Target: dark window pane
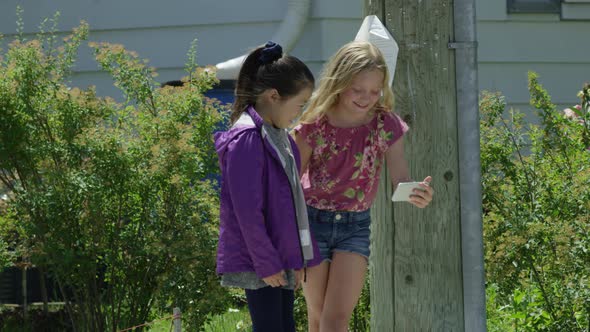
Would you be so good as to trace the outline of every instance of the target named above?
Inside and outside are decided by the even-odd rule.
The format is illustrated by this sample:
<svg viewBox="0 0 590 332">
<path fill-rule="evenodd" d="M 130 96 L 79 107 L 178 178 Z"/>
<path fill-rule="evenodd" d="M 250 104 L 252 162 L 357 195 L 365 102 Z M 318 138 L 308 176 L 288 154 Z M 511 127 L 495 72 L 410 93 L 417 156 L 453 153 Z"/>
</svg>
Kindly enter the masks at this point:
<svg viewBox="0 0 590 332">
<path fill-rule="evenodd" d="M 508 13 L 560 13 L 560 0 L 507 0 Z"/>
</svg>

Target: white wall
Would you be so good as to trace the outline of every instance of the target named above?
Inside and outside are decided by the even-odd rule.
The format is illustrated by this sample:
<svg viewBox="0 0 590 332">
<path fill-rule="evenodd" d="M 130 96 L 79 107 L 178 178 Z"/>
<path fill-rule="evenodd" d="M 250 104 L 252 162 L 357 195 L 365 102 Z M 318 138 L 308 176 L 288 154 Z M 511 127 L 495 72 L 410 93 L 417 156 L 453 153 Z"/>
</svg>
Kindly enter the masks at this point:
<svg viewBox="0 0 590 332">
<path fill-rule="evenodd" d="M 508 14 L 506 8 L 506 0 L 476 0 L 479 74 L 479 84 L 480 90 L 500 91 L 504 94 L 510 106 L 524 110 L 530 109 L 527 85 L 527 74 L 529 70 L 537 72 L 540 76 L 540 81 L 548 91 L 554 103 L 561 107 L 567 107 L 579 102 L 576 95 L 585 82 L 590 81 L 590 43 L 587 42 L 590 31 L 590 19 L 572 20 L 562 14 Z M 586 1 L 585 6 L 590 10 L 590 2 Z"/>
<path fill-rule="evenodd" d="M 103 41 L 123 44 L 127 49 L 136 51 L 141 57 L 149 60 L 149 65 L 157 68 L 160 82 L 177 79 L 185 75 L 183 71 L 191 41 L 197 37 L 197 60 L 200 65 L 212 65 L 240 55 L 271 38 L 286 13 L 288 1 L 276 0 L 186 0 L 164 1 L 142 0 L 1 0 L 0 5 L 0 33 L 6 36 L 2 47 L 13 38 L 16 31 L 16 5 L 23 7 L 24 31 L 30 39 L 38 30 L 38 26 L 43 19 L 52 17 L 56 11 L 60 12 L 58 31 L 64 36 L 82 20 L 88 21 L 91 29 L 90 41 Z M 363 2 L 359 0 L 312 0 L 310 19 L 298 43 L 290 53 L 301 58 L 318 76 L 323 64 L 337 48 L 354 37 L 361 23 Z M 95 84 L 100 95 L 119 96 L 108 75 L 100 71 L 89 49 L 86 45 L 82 48 L 72 84 L 81 87 Z"/>
<path fill-rule="evenodd" d="M 244 53 L 271 38 L 287 11 L 287 0 L 178 0 L 174 1 L 132 0 L 1 0 L 0 5 L 0 33 L 5 35 L 4 45 L 13 38 L 16 28 L 16 5 L 20 4 L 24 11 L 25 33 L 35 33 L 40 22 L 57 11 L 61 13 L 58 29 L 65 35 L 84 18 L 91 26 L 90 40 L 118 43 L 138 52 L 141 57 L 149 59 L 149 64 L 157 68 L 160 82 L 179 78 L 185 75 L 183 71 L 187 51 L 193 38 L 198 38 L 197 54 L 199 65 L 212 65 Z M 590 28 L 590 20 L 566 17 L 558 14 L 507 14 L 506 0 L 476 0 L 479 74 L 479 86 L 481 90 L 502 91 L 511 106 L 528 109 L 527 71 L 533 70 L 539 73 L 541 80 L 557 104 L 565 107 L 577 102 L 576 94 L 584 82 L 590 81 L 590 45 L 587 41 Z M 319 75 L 322 65 L 337 48 L 353 38 L 361 23 L 364 0 L 312 0 L 311 16 L 303 33 L 292 54 L 301 58 Z M 114 95 L 118 93 L 107 75 L 100 71 L 87 46 L 83 46 L 72 84 L 79 86 L 96 85 L 100 95 Z M 589 0 L 568 0 L 563 4 L 570 6 L 573 1 L 577 7 L 590 8 Z"/>
</svg>

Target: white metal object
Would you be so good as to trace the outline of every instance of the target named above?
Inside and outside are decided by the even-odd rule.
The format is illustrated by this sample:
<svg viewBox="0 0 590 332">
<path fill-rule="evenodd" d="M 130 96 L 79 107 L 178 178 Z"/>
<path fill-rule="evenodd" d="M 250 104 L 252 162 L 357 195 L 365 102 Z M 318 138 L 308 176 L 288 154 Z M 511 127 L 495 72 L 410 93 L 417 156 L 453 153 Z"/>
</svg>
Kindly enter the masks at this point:
<svg viewBox="0 0 590 332">
<path fill-rule="evenodd" d="M 309 15 L 311 0 L 288 0 L 288 6 L 287 13 L 280 26 L 270 40 L 281 45 L 285 54 L 292 50 L 303 31 Z M 217 64 L 216 65 L 217 70 L 216 75 L 219 80 L 236 80 L 241 66 L 247 55 L 243 55 Z"/>
<path fill-rule="evenodd" d="M 391 86 L 393 81 L 399 49 L 398 44 L 376 15 L 366 16 L 355 38 L 355 41 L 367 41 L 378 47 L 383 54 L 389 71 L 389 85 Z"/>
</svg>

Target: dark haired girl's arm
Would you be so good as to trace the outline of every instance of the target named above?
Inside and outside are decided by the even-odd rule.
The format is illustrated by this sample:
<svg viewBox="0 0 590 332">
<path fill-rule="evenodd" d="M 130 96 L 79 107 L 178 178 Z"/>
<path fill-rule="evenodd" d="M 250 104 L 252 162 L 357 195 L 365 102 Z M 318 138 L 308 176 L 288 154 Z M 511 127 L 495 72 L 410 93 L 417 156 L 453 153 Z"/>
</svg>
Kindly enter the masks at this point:
<svg viewBox="0 0 590 332">
<path fill-rule="evenodd" d="M 225 180 L 228 186 L 232 205 L 250 256 L 253 262 L 256 274 L 262 279 L 279 273 L 282 269 L 282 264 L 279 254 L 270 239 L 265 225 L 264 208 L 264 188 L 263 184 L 264 176 L 264 147 L 259 133 L 252 131 L 243 134 L 228 146 L 226 161 L 226 176 Z"/>
</svg>

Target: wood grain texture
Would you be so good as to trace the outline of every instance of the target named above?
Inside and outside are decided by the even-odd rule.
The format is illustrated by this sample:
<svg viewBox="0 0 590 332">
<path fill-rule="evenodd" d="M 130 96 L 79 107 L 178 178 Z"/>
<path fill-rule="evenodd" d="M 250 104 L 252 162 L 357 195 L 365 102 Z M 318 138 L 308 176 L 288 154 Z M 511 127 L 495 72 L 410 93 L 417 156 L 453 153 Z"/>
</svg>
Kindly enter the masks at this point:
<svg viewBox="0 0 590 332">
<path fill-rule="evenodd" d="M 422 211 L 407 204 L 380 200 L 375 205 L 375 228 L 390 233 L 374 235 L 373 277 L 374 287 L 379 287 L 374 293 L 372 331 L 464 331 L 463 320 L 460 219 L 456 98 L 454 53 L 446 45 L 453 40 L 453 4 L 451 0 L 432 1 L 385 0 L 371 3 L 371 9 L 384 11 L 370 13 L 379 15 L 401 47 L 393 86 L 396 99 L 396 110 L 411 127 L 405 138 L 406 157 L 410 165 L 411 174 L 415 180 L 421 180 L 429 174 L 434 178 L 432 185 L 436 191 L 435 198 L 430 207 Z M 388 243 L 393 237 L 393 254 L 387 255 Z M 390 190 L 388 185 L 382 184 L 380 195 Z M 393 313 L 389 314 L 386 309 L 393 298 Z M 385 286 L 393 281 L 393 288 L 387 294 Z M 378 254 L 379 249 L 387 252 Z"/>
<path fill-rule="evenodd" d="M 371 228 L 371 258 L 370 263 L 371 289 L 371 331 L 391 331 L 394 324 L 394 301 L 395 295 L 393 279 L 393 265 L 390 263 L 393 262 L 394 226 L 390 198 L 392 194 L 392 187 L 389 183 L 385 167 L 381 171 L 380 188 L 376 201 L 371 212 L 372 223 Z M 374 301 L 374 299 L 379 299 L 379 301 Z"/>
</svg>

